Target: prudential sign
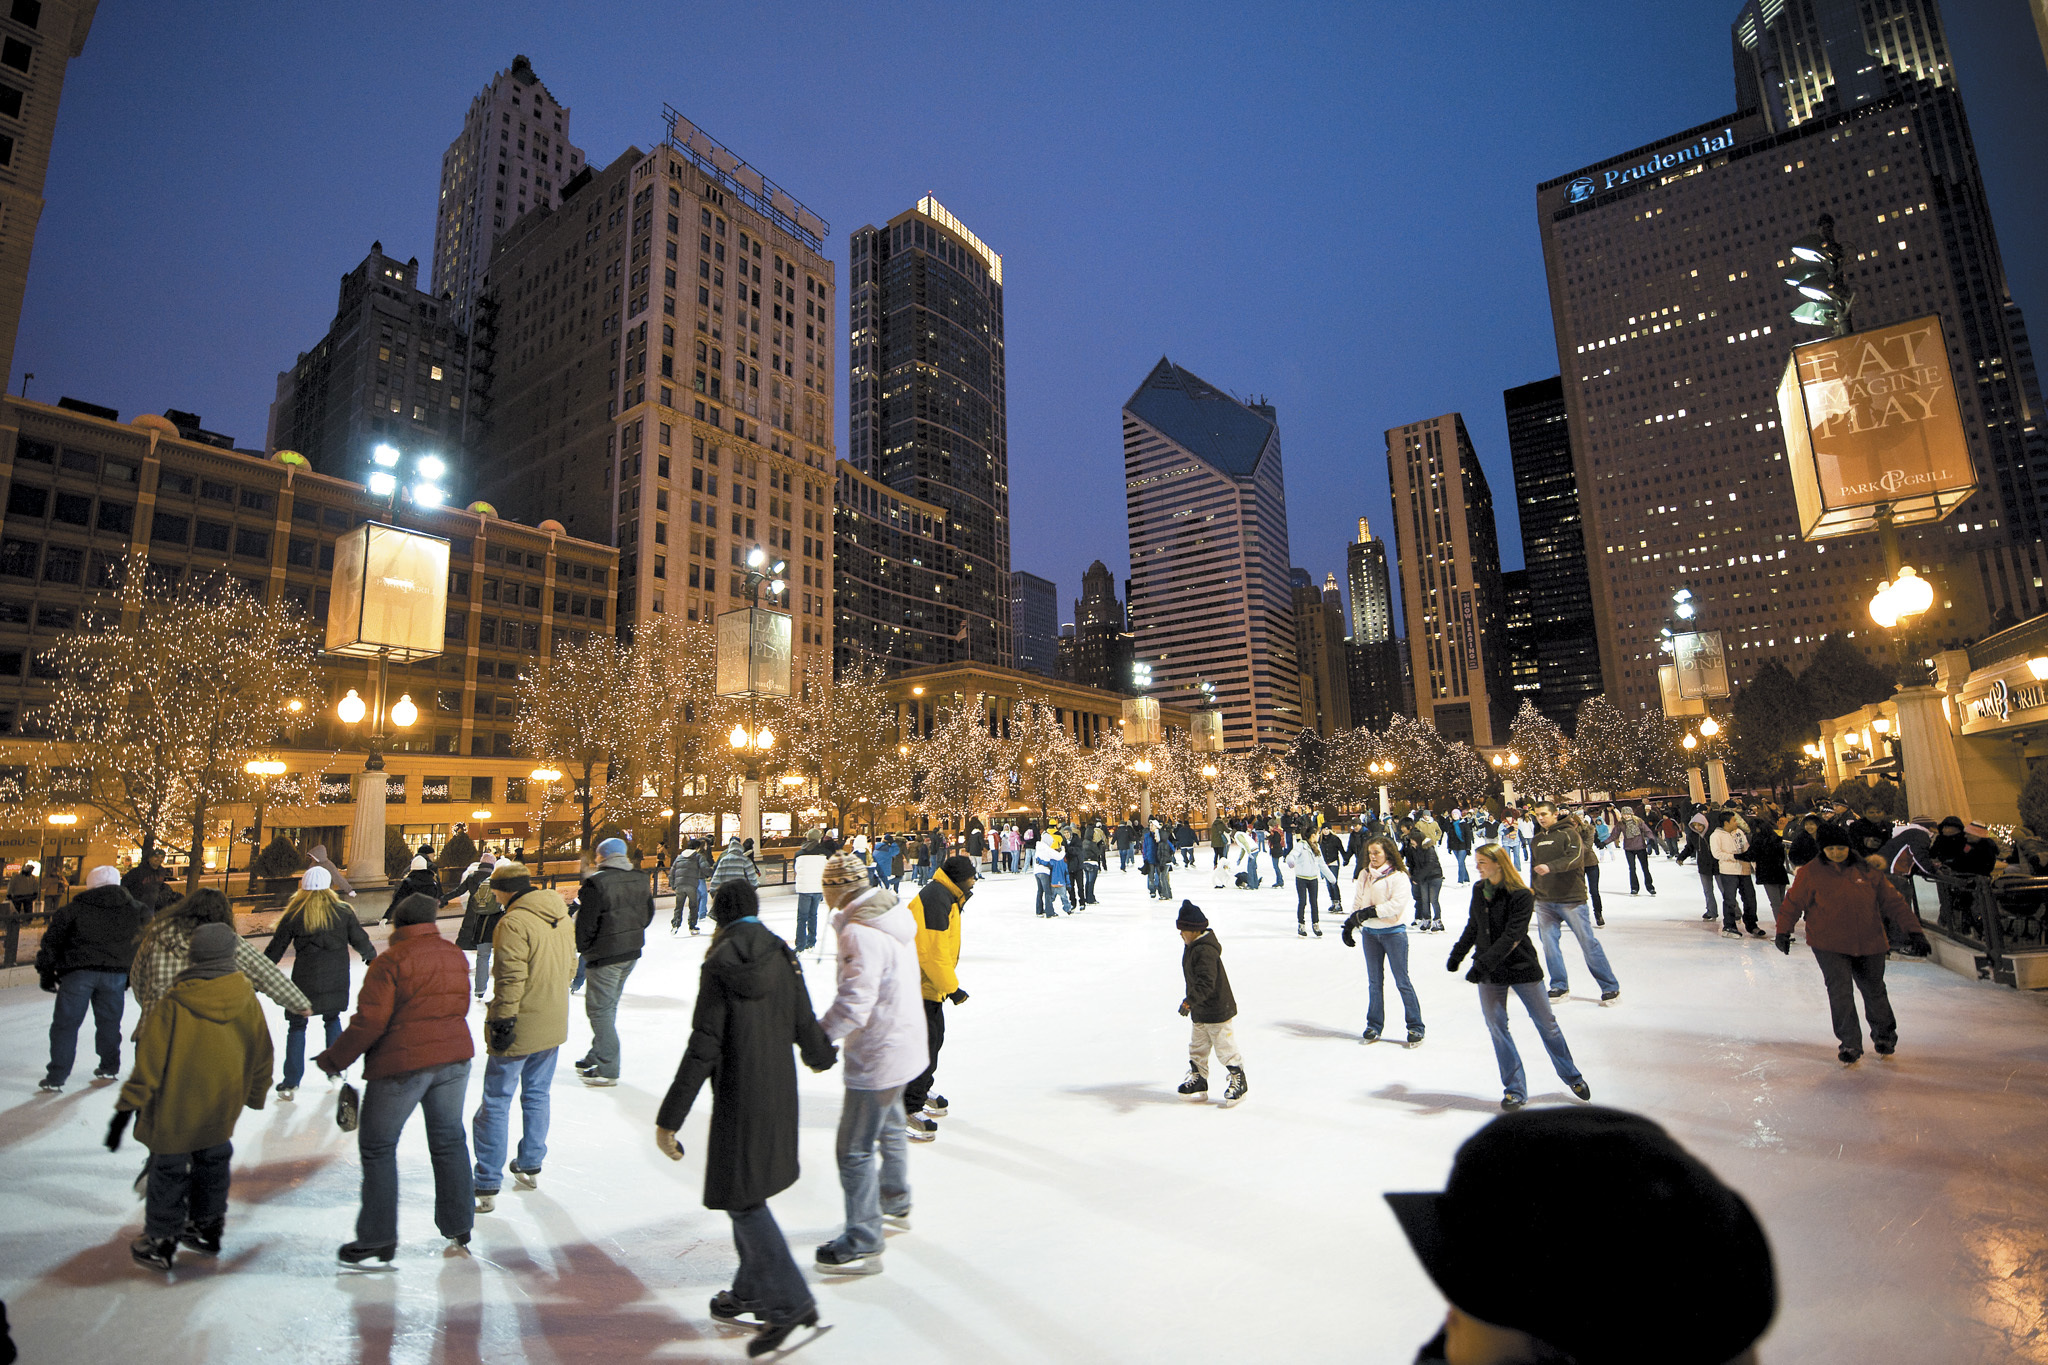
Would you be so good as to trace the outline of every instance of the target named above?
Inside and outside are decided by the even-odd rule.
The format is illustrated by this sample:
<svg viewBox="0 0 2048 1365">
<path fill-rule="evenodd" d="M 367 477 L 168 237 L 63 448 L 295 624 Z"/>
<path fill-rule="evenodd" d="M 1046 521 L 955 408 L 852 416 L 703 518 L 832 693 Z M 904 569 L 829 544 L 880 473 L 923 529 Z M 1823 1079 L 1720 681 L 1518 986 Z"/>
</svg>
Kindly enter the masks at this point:
<svg viewBox="0 0 2048 1365">
<path fill-rule="evenodd" d="M 1694 144 L 1672 151 L 1655 154 L 1633 165 L 1608 168 L 1600 172 L 1576 177 L 1567 186 L 1568 203 L 1586 203 L 1598 194 L 1611 191 L 1631 182 L 1648 179 L 1704 159 L 1734 146 L 1733 129 L 1730 125 L 1717 134 L 1708 134 Z"/>
</svg>

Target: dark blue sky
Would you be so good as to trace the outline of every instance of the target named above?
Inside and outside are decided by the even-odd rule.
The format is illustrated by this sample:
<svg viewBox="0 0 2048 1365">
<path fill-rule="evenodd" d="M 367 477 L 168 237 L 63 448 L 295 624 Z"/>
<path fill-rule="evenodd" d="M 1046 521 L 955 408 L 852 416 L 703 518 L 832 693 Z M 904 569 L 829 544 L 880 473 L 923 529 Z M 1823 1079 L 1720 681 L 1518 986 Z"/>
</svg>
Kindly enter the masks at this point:
<svg viewBox="0 0 2048 1365">
<path fill-rule="evenodd" d="M 1126 571 L 1119 407 L 1163 352 L 1219 386 L 1277 404 L 1285 446 L 1294 563 L 1338 574 L 1357 515 L 1388 522 L 1383 429 L 1451 409 L 1463 410 L 1493 482 L 1506 559 L 1520 564 L 1500 391 L 1557 371 L 1533 205 L 1537 182 L 1732 110 L 1729 26 L 1737 4 L 958 4 L 435 3 L 324 5 L 106 1 L 66 90 L 16 362 L 45 401 L 66 393 L 134 412 L 185 407 L 248 447 L 261 445 L 276 376 L 329 325 L 338 281 L 375 240 L 428 266 L 440 157 L 477 89 L 521 51 L 573 114 L 572 137 L 596 163 L 657 138 L 667 100 L 827 218 L 842 268 L 849 230 L 888 219 L 929 190 L 1005 257 L 1014 564 L 1057 581 L 1065 618 L 1089 559 Z M 2048 71 L 2021 0 L 1951 0 L 1945 13 L 2016 297 L 2048 338 Z"/>
</svg>

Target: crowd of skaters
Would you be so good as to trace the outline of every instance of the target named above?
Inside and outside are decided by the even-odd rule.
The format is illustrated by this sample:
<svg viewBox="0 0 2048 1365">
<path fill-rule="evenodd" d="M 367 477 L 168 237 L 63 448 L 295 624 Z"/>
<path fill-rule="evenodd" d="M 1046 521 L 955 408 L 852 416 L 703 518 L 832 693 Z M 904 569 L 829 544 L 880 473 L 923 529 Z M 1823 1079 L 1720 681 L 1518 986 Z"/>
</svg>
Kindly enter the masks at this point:
<svg viewBox="0 0 2048 1365">
<path fill-rule="evenodd" d="M 817 829 L 796 854 L 797 932 L 788 944 L 760 924 L 754 851 L 744 840 L 687 845 L 668 867 L 676 933 L 713 923 L 690 1040 L 656 1124 L 656 1145 L 680 1160 L 677 1130 L 706 1080 L 714 1092 L 704 1203 L 730 1213 L 741 1272 L 712 1302 L 713 1316 L 758 1327 L 749 1353 L 768 1353 L 817 1320 L 817 1306 L 766 1204 L 796 1179 L 795 1059 L 821 1071 L 844 1061 L 847 1092 L 836 1142 L 847 1225 L 813 1257 L 823 1275 L 879 1271 L 884 1229 L 910 1226 L 907 1141 L 932 1141 L 949 1105 L 933 1092 L 948 1008 L 967 1003 L 958 975 L 962 914 L 980 877 L 1032 876 L 1038 914 L 1059 917 L 1092 904 L 1098 876 L 1136 865 L 1160 901 L 1208 841 L 1213 889 L 1259 889 L 1264 859 L 1277 886 L 1293 885 L 1298 934 L 1320 938 L 1321 895 L 1368 966 L 1367 1044 L 1384 1030 L 1383 976 L 1392 974 L 1410 1048 L 1427 1036 L 1407 964 L 1411 934 L 1443 931 L 1442 884 L 1472 884 L 1466 922 L 1445 963 L 1477 986 L 1511 1114 L 1528 1103 L 1522 1064 L 1508 1028 L 1507 996 L 1520 998 L 1559 1077 L 1581 1102 L 1591 1098 L 1549 1003 L 1570 991 L 1561 935 L 1569 928 L 1606 1005 L 1621 992 L 1600 940 L 1599 865 L 1621 855 L 1634 893 L 1652 890 L 1650 853 L 1700 864 L 1708 911 L 1732 937 L 1756 936 L 1755 886 L 1764 886 L 1783 952 L 1801 920 L 1827 986 L 1843 1063 L 1862 1054 L 1852 992 L 1861 992 L 1879 1054 L 1898 1046 L 1881 970 L 1894 947 L 1925 952 L 1927 943 L 1894 878 L 1988 869 L 1998 850 L 1980 827 L 1826 810 L 1793 821 L 1768 804 L 1646 814 L 1626 807 L 1570 811 L 1542 801 L 1522 807 L 1336 821 L 1306 810 L 1216 821 L 1199 837 L 1188 820 L 1034 822 L 847 839 Z M 37 963 L 56 1000 L 46 1091 L 66 1083 L 85 1013 L 95 1015 L 96 1079 L 120 1078 L 122 995 L 132 990 L 142 1015 L 109 1146 L 130 1118 L 152 1157 L 144 1174 L 145 1228 L 131 1248 L 138 1263 L 168 1270 L 180 1248 L 215 1255 L 225 1227 L 231 1137 L 240 1111 L 296 1095 L 312 1015 L 326 1030 L 315 1064 L 336 1077 L 363 1063 L 361 1211 L 343 1263 L 389 1263 L 397 1247 L 397 1139 L 416 1108 L 423 1115 L 436 1185 L 435 1224 L 453 1246 L 467 1245 L 477 1216 L 492 1212 L 504 1175 L 531 1189 L 544 1169 L 555 1056 L 568 1039 L 571 995 L 583 992 L 592 1044 L 575 1068 L 588 1086 L 616 1085 L 621 1068 L 615 1013 L 654 914 L 652 886 L 623 840 L 600 842 L 572 902 L 535 882 L 523 863 L 483 855 L 444 893 L 423 853 L 393 897 L 384 951 L 372 947 L 324 858 L 307 871 L 264 953 L 234 934 L 227 899 L 212 890 L 175 898 L 161 882 L 95 867 L 53 918 Z M 1200 906 L 1182 898 L 1177 918 L 1192 1035 L 1184 1096 L 1205 1098 L 1212 1054 L 1227 1067 L 1226 1107 L 1248 1092 L 1221 945 Z M 818 909 L 830 908 L 838 947 L 834 1006 L 813 1016 L 798 954 L 816 945 Z M 466 1015 L 486 997 L 484 1099 L 465 1125 L 462 1111 L 475 1049 Z M 283 1078 L 253 993 L 261 990 L 288 1014 Z M 1439 1277 L 1455 1307 L 1425 1359 L 1456 1359 L 1460 1300 Z M 351 952 L 368 965 L 346 1029 Z M 464 909 L 453 941 L 437 921 L 450 900 Z M 520 1143 L 509 1151 L 513 1099 L 520 1100 Z"/>
</svg>

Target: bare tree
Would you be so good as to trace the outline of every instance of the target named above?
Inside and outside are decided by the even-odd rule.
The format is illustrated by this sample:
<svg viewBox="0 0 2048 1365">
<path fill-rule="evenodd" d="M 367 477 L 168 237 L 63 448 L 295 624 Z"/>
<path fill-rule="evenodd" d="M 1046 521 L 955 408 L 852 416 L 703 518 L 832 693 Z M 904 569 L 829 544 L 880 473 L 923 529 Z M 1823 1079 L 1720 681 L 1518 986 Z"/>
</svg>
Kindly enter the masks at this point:
<svg viewBox="0 0 2048 1365">
<path fill-rule="evenodd" d="M 598 797 L 598 768 L 621 758 L 630 735 L 635 705 L 626 651 L 610 634 L 596 633 L 579 644 L 566 643 L 520 678 L 518 687 L 519 711 L 516 733 L 520 745 L 534 755 L 562 765 L 576 785 L 575 799 L 581 812 L 581 848 L 591 847 L 594 807 Z M 617 777 L 607 773 L 607 786 L 616 786 L 624 770 Z"/>
</svg>

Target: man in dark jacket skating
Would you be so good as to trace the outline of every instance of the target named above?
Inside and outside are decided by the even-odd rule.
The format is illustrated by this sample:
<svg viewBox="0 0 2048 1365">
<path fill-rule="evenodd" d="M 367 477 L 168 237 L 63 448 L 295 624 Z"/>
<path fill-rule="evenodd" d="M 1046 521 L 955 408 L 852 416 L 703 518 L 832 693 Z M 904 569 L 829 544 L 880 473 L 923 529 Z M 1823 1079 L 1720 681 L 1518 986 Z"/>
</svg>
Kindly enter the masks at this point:
<svg viewBox="0 0 2048 1365">
<path fill-rule="evenodd" d="M 796 1330 L 817 1324 L 817 1307 L 766 1202 L 798 1179 L 798 1107 L 792 1044 L 815 1072 L 832 1067 L 837 1055 L 814 1016 L 797 958 L 787 945 L 759 921 L 755 889 L 742 881 L 721 886 L 710 909 L 719 929 L 702 966 L 690 1040 L 656 1119 L 656 1146 L 674 1161 L 684 1156 L 676 1136 L 704 1083 L 710 1079 L 714 1094 L 703 1203 L 729 1213 L 740 1263 L 732 1287 L 711 1299 L 712 1316 L 730 1322 L 750 1313 L 766 1324 L 747 1349 L 754 1358 L 781 1348 Z"/>
<path fill-rule="evenodd" d="M 42 989 L 57 994 L 49 1033 L 50 1058 L 41 1090 L 59 1091 L 67 1080 L 76 1056 L 78 1033 L 89 1007 L 94 1016 L 98 1062 L 94 1079 L 119 1079 L 121 1072 L 121 1024 L 135 940 L 149 914 L 122 886 L 117 869 L 102 865 L 87 872 L 86 889 L 57 911 L 50 921 L 34 959 Z"/>
<path fill-rule="evenodd" d="M 581 886 L 575 926 L 576 946 L 586 966 L 586 1013 L 593 1035 L 590 1049 L 575 1067 L 588 1086 L 616 1086 L 621 1064 L 616 1015 L 625 983 L 643 953 L 645 932 L 655 913 L 648 875 L 635 869 L 623 839 L 611 838 L 598 844 L 598 871 Z"/>
<path fill-rule="evenodd" d="M 1230 1023 L 1238 1011 L 1222 961 L 1220 944 L 1202 911 L 1190 901 L 1183 900 L 1175 925 L 1184 942 L 1183 965 L 1185 995 L 1179 1012 L 1191 1020 L 1190 1073 L 1178 1088 L 1178 1093 L 1198 1101 L 1204 1099 L 1208 1091 L 1209 1058 L 1212 1050 L 1230 1074 L 1221 1106 L 1230 1108 L 1242 1098 L 1248 1087 Z"/>
</svg>

